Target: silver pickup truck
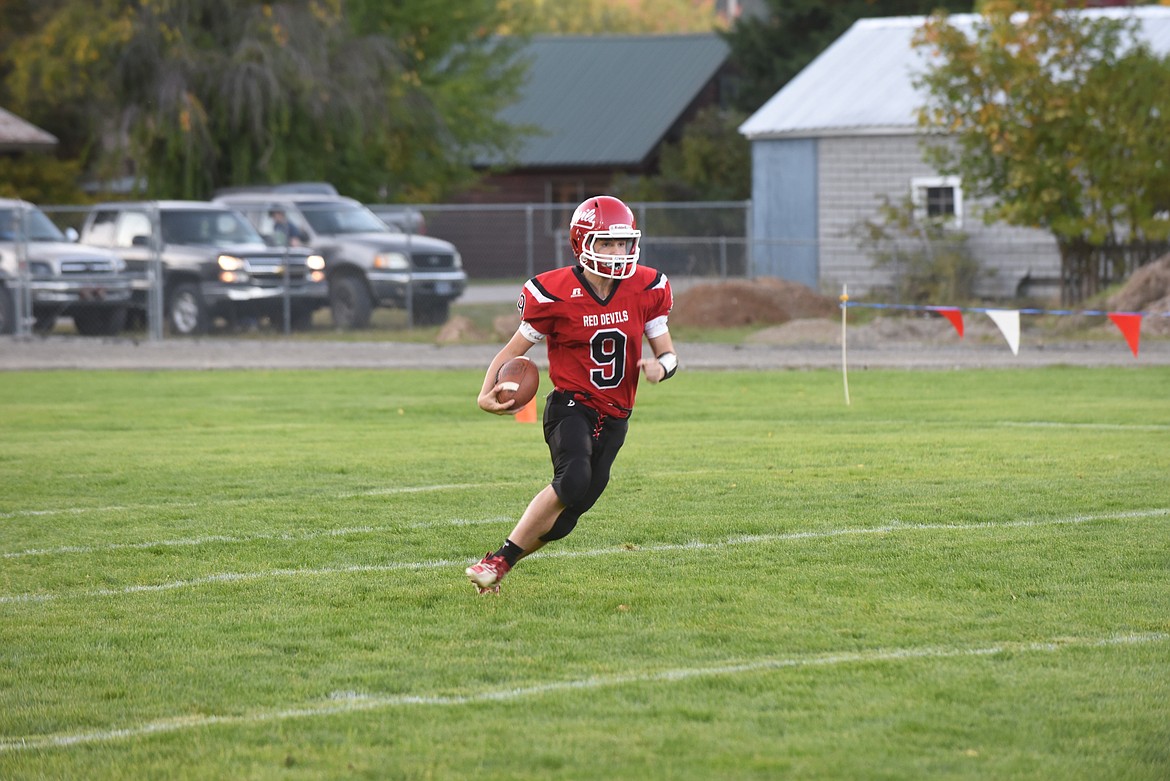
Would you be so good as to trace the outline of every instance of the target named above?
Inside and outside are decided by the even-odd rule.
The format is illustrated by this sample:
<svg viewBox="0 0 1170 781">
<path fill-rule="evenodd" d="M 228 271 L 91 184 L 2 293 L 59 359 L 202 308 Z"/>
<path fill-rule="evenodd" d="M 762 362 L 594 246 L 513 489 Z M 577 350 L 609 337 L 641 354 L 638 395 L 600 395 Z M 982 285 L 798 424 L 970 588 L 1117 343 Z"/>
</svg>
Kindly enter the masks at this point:
<svg viewBox="0 0 1170 781">
<path fill-rule="evenodd" d="M 18 316 L 28 317 L 32 332 L 45 333 L 53 331 L 59 317 L 70 316 L 78 332 L 84 335 L 118 335 L 124 326 L 131 297 L 131 279 L 121 258 L 113 253 L 76 244 L 65 235 L 41 209 L 27 202 L 13 199 L 0 199 L 0 334 L 16 333 Z"/>
</svg>

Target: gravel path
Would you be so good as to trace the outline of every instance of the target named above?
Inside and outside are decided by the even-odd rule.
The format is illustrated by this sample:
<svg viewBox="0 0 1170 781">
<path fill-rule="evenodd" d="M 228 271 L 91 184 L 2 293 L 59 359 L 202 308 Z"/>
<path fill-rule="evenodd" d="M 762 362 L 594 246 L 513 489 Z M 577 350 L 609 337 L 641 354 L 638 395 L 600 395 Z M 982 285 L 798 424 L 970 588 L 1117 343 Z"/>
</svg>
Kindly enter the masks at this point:
<svg viewBox="0 0 1170 781">
<path fill-rule="evenodd" d="M 230 338 L 172 339 L 156 342 L 119 338 L 99 339 L 56 335 L 48 338 L 0 337 L 0 371 L 82 369 L 161 370 L 336 368 L 409 369 L 486 368 L 499 345 L 445 345 L 381 342 L 340 342 Z M 1093 366 L 1170 366 L 1170 342 L 1163 340 L 1143 344 L 1137 359 L 1120 338 L 1100 341 L 1021 344 L 1018 357 L 1003 343 L 966 341 L 947 344 L 892 342 L 886 345 L 849 347 L 848 369 L 885 368 L 924 369 L 1000 368 L 1060 365 Z M 840 368 L 842 360 L 840 345 L 826 344 L 732 346 L 717 344 L 676 344 L 683 369 L 793 369 Z M 545 363 L 542 348 L 532 351 L 537 363 Z"/>
</svg>

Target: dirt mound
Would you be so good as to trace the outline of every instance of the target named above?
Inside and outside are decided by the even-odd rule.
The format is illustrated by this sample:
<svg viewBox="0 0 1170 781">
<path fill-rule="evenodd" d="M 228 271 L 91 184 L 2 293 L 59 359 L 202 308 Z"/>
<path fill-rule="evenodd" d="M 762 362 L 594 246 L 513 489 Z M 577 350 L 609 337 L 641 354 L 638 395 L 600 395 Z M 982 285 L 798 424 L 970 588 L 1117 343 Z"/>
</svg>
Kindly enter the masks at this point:
<svg viewBox="0 0 1170 781">
<path fill-rule="evenodd" d="M 1118 292 L 1106 300 L 1106 307 L 1112 311 L 1142 312 L 1165 314 L 1170 312 L 1170 254 L 1161 258 L 1138 269 Z M 1170 316 L 1143 317 L 1142 333 L 1163 335 L 1170 334 Z"/>
<path fill-rule="evenodd" d="M 766 277 L 753 280 L 731 280 L 715 283 L 698 284 L 677 295 L 670 317 L 671 324 L 706 327 L 726 327 L 781 324 L 796 319 L 833 317 L 838 311 L 837 300 L 822 295 L 799 283 Z"/>
<path fill-rule="evenodd" d="M 782 324 L 764 328 L 745 337 L 745 342 L 749 344 L 762 344 L 803 347 L 840 345 L 840 322 L 831 319 L 821 318 L 799 318 Z"/>
<path fill-rule="evenodd" d="M 436 336 L 436 342 L 440 344 L 454 344 L 466 341 L 483 341 L 487 336 L 467 317 L 457 315 L 450 318 Z"/>
</svg>

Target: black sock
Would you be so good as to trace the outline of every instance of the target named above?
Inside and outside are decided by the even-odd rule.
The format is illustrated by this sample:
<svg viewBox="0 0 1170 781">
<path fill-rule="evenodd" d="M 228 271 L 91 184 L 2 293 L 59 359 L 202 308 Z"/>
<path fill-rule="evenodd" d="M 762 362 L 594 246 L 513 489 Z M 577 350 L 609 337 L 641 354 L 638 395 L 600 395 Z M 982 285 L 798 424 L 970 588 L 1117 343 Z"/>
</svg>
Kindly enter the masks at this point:
<svg viewBox="0 0 1170 781">
<path fill-rule="evenodd" d="M 504 545 L 494 554 L 501 556 L 510 566 L 514 566 L 519 558 L 524 554 L 524 550 L 518 546 L 509 539 L 506 539 Z"/>
</svg>

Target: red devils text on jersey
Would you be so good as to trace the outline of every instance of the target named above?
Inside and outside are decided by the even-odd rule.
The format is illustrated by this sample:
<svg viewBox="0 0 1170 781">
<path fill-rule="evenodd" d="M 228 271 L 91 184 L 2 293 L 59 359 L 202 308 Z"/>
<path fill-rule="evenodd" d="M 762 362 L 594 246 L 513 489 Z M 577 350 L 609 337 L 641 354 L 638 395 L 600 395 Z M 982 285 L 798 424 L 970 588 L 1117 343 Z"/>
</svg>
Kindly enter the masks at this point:
<svg viewBox="0 0 1170 781">
<path fill-rule="evenodd" d="M 557 389 L 586 393 L 588 404 L 604 414 L 626 417 L 633 408 L 639 376 L 638 362 L 642 354 L 643 336 L 654 337 L 667 332 L 667 316 L 673 304 L 672 290 L 665 274 L 641 265 L 630 278 L 615 281 L 609 297 L 599 299 L 586 280 L 579 265 L 543 272 L 525 283 L 518 305 L 522 318 L 521 333 L 532 342 L 547 341 L 551 381 Z"/>
</svg>

